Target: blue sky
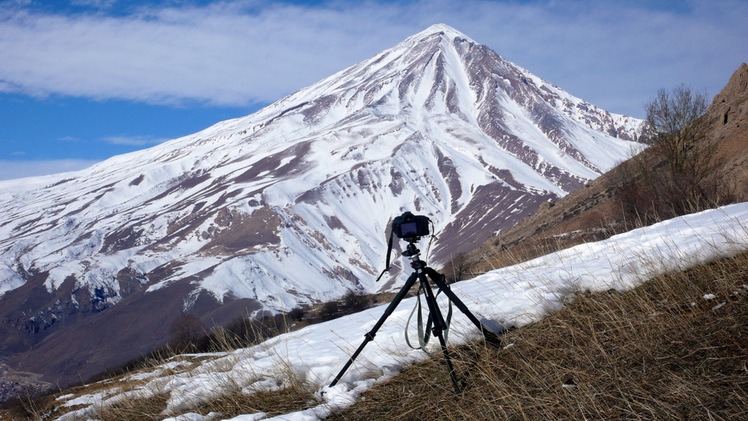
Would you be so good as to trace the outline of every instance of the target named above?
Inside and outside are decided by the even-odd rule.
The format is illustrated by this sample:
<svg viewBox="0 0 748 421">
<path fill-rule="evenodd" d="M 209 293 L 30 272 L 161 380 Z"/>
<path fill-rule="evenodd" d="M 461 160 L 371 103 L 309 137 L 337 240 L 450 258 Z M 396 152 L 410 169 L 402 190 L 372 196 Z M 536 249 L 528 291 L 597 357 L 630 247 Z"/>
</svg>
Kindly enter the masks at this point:
<svg viewBox="0 0 748 421">
<path fill-rule="evenodd" d="M 748 61 L 748 1 L 743 0 L 643 1 L 574 0 L 363 1 L 170 0 L 166 1 L 95 0 L 0 0 L 0 180 L 80 169 L 107 158 L 195 132 L 226 119 L 247 115 L 278 99 L 375 54 L 434 23 L 446 23 L 549 82 L 611 112 L 643 117 L 643 104 L 661 88 L 672 88 L 682 82 L 713 97 L 742 62 Z"/>
</svg>

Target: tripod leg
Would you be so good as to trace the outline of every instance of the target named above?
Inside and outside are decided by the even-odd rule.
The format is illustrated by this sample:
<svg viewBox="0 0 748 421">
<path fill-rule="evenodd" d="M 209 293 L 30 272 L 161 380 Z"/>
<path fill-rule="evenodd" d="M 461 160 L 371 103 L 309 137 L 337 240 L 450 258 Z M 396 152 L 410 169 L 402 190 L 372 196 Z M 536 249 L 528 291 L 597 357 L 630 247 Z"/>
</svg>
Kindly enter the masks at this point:
<svg viewBox="0 0 748 421">
<path fill-rule="evenodd" d="M 437 304 L 436 299 L 425 275 L 421 272 L 420 277 L 421 284 L 425 291 L 426 301 L 428 305 L 433 325 L 432 331 L 434 336 L 438 337 L 453 386 L 456 393 L 460 393 L 460 388 L 447 346 L 443 333 L 447 327 L 440 310 Z"/>
<path fill-rule="evenodd" d="M 444 292 L 448 297 L 457 307 L 461 311 L 465 314 L 468 318 L 481 332 L 484 336 L 487 342 L 497 346 L 501 346 L 501 338 L 497 335 L 505 332 L 498 332 L 498 334 L 486 328 L 482 324 L 472 313 L 468 308 L 456 295 L 444 281 L 444 277 L 433 269 L 428 267 L 425 267 L 424 271 L 440 289 L 440 291 Z"/>
<path fill-rule="evenodd" d="M 377 332 L 381 327 L 385 321 L 392 313 L 408 292 L 417 279 L 417 273 L 414 272 L 406 281 L 404 285 L 395 297 L 390 303 L 383 314 L 374 326 L 370 332 L 366 333 L 364 341 L 360 345 L 347 362 L 332 382 L 331 382 L 330 387 L 334 387 L 352 364 L 355 359 L 369 342 L 373 340 Z"/>
</svg>

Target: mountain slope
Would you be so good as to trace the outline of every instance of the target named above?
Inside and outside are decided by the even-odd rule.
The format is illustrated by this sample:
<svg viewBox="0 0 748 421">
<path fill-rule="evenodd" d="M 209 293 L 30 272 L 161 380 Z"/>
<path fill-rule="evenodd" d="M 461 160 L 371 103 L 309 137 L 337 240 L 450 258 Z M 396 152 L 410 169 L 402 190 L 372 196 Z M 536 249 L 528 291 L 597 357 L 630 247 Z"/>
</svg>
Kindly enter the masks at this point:
<svg viewBox="0 0 748 421">
<path fill-rule="evenodd" d="M 201 132 L 142 151 L 119 156 L 76 173 L 0 183 L 0 302 L 4 353 L 19 353 L 11 362 L 30 371 L 44 371 L 56 380 L 90 374 L 165 339 L 170 321 L 186 312 L 216 323 L 263 309 L 281 312 L 299 305 L 336 298 L 350 290 L 379 291 L 403 282 L 396 267 L 382 284 L 373 283 L 386 254 L 385 232 L 392 218 L 407 209 L 431 217 L 439 234 L 426 258 L 433 266 L 447 261 L 453 255 L 473 248 L 498 231 L 508 228 L 545 201 L 567 194 L 637 150 L 642 121 L 608 113 L 562 91 L 445 25 L 435 25 L 382 53 L 285 98 L 252 115 L 223 122 Z"/>
</svg>

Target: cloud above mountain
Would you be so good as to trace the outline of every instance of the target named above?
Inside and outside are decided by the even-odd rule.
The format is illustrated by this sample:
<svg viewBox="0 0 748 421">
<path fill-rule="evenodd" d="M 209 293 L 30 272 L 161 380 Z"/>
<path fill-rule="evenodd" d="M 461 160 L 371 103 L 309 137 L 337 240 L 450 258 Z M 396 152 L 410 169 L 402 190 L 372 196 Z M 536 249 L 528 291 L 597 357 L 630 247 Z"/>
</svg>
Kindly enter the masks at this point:
<svg viewBox="0 0 748 421">
<path fill-rule="evenodd" d="M 122 99 L 155 104 L 205 103 L 215 105 L 242 105 L 271 102 L 359 61 L 436 22 L 446 22 L 508 58 L 574 94 L 617 113 L 641 114 L 643 91 L 650 95 L 667 81 L 673 85 L 681 82 L 716 91 L 746 55 L 748 4 L 741 1 L 702 1 L 672 2 L 663 7 L 637 1 L 623 5 L 610 1 L 553 2 L 549 1 L 516 2 L 478 0 L 465 2 L 431 1 L 387 2 L 317 2 L 310 4 L 246 1 L 233 1 L 165 7 L 141 6 L 117 13 L 111 12 L 114 2 L 87 2 L 99 8 L 77 11 L 30 8 L 13 1 L 0 4 L 0 91 L 38 96 L 61 95 L 98 99 Z"/>
<path fill-rule="evenodd" d="M 0 180 L 29 177 L 54 174 L 73 171 L 77 171 L 95 164 L 98 161 L 92 160 L 68 159 L 60 159 L 58 160 L 0 160 Z"/>
</svg>

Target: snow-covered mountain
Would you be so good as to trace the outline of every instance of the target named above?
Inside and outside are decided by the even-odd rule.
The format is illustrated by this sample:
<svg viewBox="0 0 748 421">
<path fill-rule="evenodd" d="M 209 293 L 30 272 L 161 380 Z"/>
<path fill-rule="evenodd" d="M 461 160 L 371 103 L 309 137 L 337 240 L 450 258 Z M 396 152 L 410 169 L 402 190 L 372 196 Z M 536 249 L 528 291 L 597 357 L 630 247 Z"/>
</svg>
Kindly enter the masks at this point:
<svg viewBox="0 0 748 421">
<path fill-rule="evenodd" d="M 378 284 L 373 283 L 385 260 L 386 232 L 393 217 L 407 210 L 431 217 L 438 235 L 425 258 L 435 268 L 533 212 L 542 202 L 565 195 L 641 148 L 639 140 L 643 121 L 606 112 L 529 73 L 448 26 L 436 24 L 376 56 L 322 80 L 247 117 L 222 122 L 201 132 L 145 150 L 118 156 L 78 172 L 0 183 L 0 329 L 15 339 L 0 342 L 0 350 L 19 351 L 47 333 L 80 323 L 80 314 L 96 314 L 96 329 L 117 328 L 130 319 L 129 331 L 152 329 L 156 332 L 129 337 L 130 354 L 164 337 L 164 326 L 178 314 L 192 312 L 210 321 L 261 309 L 288 310 L 297 305 L 336 298 L 351 290 L 376 291 L 393 287 L 403 281 L 395 269 Z M 80 364 L 57 369 L 80 370 Z"/>
</svg>

